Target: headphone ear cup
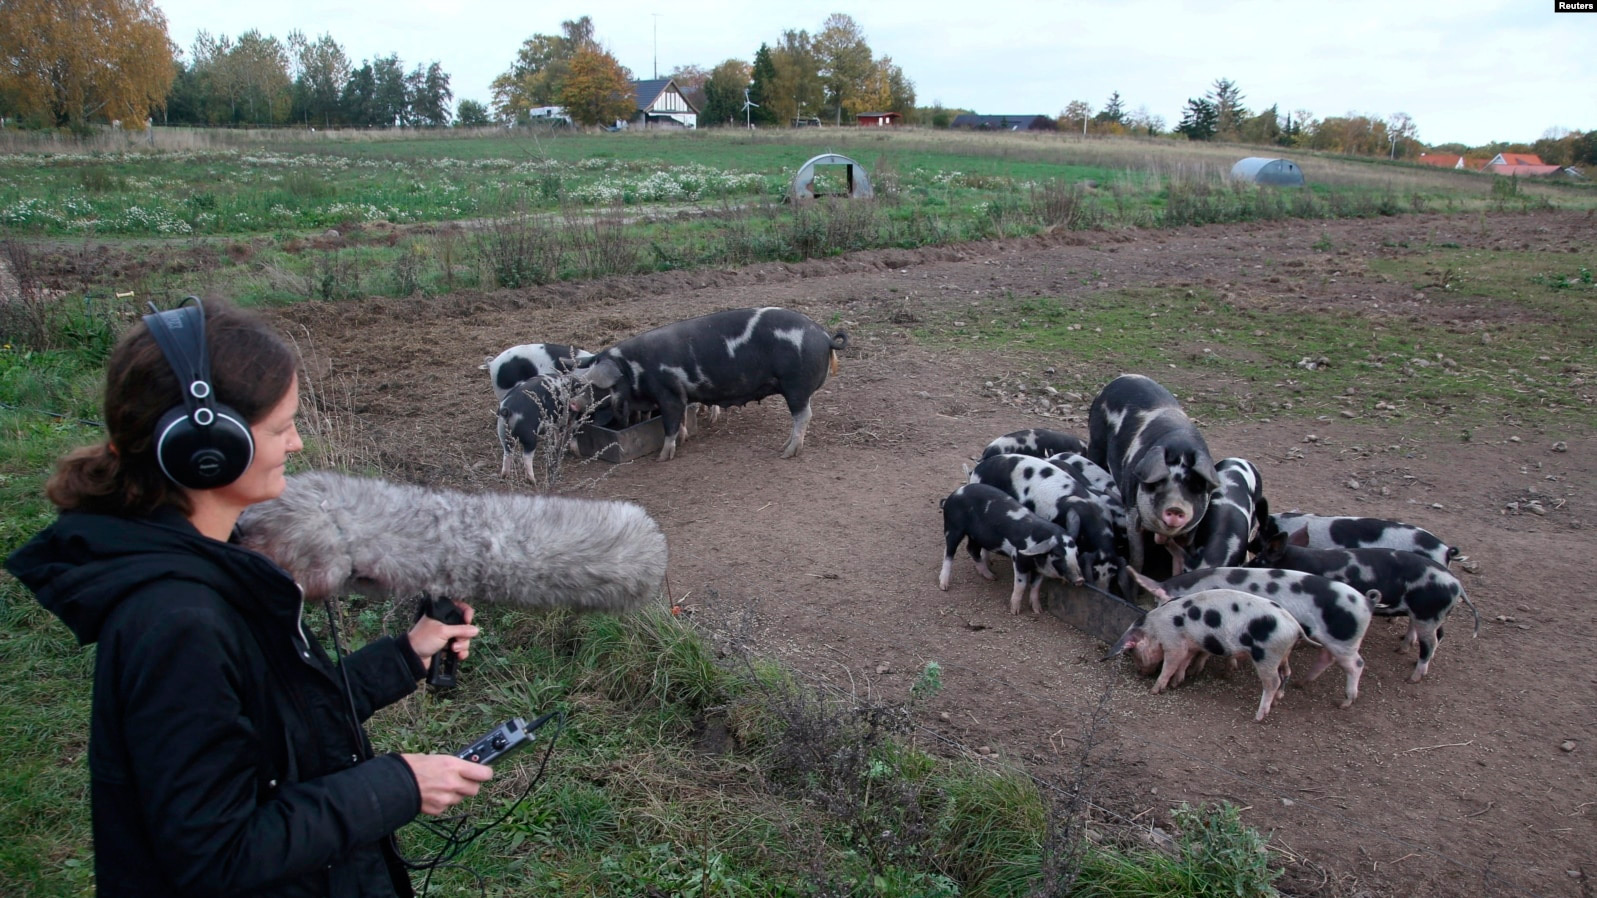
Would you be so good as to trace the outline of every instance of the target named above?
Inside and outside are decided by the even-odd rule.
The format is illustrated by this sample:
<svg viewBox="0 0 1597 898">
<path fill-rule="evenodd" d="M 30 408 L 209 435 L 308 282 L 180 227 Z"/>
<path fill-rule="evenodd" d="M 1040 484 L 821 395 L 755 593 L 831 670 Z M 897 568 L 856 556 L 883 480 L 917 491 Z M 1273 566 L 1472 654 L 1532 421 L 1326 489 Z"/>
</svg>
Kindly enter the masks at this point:
<svg viewBox="0 0 1597 898">
<path fill-rule="evenodd" d="M 217 404 L 213 423 L 206 427 L 194 424 L 185 406 L 174 407 L 163 416 L 156 430 L 156 456 L 163 473 L 172 481 L 188 489 L 213 489 L 232 483 L 246 471 L 253 458 L 253 439 L 248 425 L 242 416 L 228 406 Z"/>
</svg>

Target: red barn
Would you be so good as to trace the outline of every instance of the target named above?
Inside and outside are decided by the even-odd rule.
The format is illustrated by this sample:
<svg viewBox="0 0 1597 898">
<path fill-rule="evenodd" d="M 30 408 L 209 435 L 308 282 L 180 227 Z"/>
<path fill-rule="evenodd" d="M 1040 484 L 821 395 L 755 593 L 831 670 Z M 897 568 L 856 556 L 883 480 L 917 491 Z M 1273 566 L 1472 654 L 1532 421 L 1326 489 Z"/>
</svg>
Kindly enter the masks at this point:
<svg viewBox="0 0 1597 898">
<path fill-rule="evenodd" d="M 861 126 L 895 126 L 899 124 L 902 118 L 901 114 L 896 112 L 868 112 L 856 114 L 857 124 Z"/>
</svg>

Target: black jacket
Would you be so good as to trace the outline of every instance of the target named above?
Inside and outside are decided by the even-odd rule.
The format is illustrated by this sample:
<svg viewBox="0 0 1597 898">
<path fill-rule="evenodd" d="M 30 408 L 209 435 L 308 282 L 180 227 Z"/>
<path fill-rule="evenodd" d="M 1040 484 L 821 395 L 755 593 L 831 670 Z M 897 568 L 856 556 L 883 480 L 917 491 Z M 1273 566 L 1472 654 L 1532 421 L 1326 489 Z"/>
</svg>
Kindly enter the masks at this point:
<svg viewBox="0 0 1597 898">
<path fill-rule="evenodd" d="M 138 519 L 68 512 L 8 558 L 5 566 L 85 644 L 98 642 L 89 753 L 96 878 L 99 896 L 409 896 L 410 885 L 385 837 L 419 814 L 420 791 L 409 767 L 397 754 L 370 758 L 364 732 L 353 722 L 337 668 L 301 625 L 302 595 L 291 577 L 261 554 L 201 536 L 180 513 L 168 510 Z M 359 720 L 413 691 L 424 670 L 405 639 L 381 638 L 344 660 Z"/>
</svg>

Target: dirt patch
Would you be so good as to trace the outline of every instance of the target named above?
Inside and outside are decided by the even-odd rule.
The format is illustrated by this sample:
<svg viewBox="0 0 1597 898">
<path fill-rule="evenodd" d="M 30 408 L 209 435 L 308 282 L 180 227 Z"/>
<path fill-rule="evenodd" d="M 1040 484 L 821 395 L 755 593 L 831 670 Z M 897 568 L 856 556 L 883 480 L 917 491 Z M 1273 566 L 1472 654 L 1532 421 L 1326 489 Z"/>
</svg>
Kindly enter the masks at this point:
<svg viewBox="0 0 1597 898">
<path fill-rule="evenodd" d="M 1292 294 L 1329 308 L 1377 300 L 1382 317 L 1454 318 L 1419 291 L 1369 274 L 1364 262 L 1410 239 L 1483 247 L 1589 241 L 1589 223 L 1575 215 L 1550 213 L 1496 218 L 1430 216 L 1362 222 L 1311 222 L 1043 238 L 563 285 L 511 293 L 293 306 L 280 312 L 338 386 L 378 462 L 391 477 L 467 489 L 527 489 L 499 479 L 491 390 L 475 366 L 507 345 L 544 339 L 595 348 L 649 327 L 723 308 L 784 305 L 858 334 L 841 373 L 818 394 L 806 451 L 795 461 L 777 458 L 790 423 L 779 401 L 733 411 L 716 426 L 697 428 L 674 461 L 579 465 L 567 474 L 567 490 L 639 501 L 662 523 L 673 548 L 668 588 L 702 630 L 859 693 L 902 699 L 925 662 L 942 664 L 944 685 L 921 730 L 934 750 L 991 750 L 984 763 L 1011 763 L 1063 788 L 1074 772 L 1073 747 L 1105 688 L 1114 693 L 1096 800 L 1115 815 L 1164 822 L 1173 804 L 1228 799 L 1291 857 L 1290 890 L 1302 894 L 1591 896 L 1597 856 L 1597 675 L 1588 667 L 1597 608 L 1583 589 L 1594 543 L 1597 441 L 1591 434 L 1476 427 L 1467 443 L 1452 429 L 1351 420 L 1258 420 L 1205 430 L 1213 451 L 1258 463 L 1273 508 L 1400 518 L 1429 528 L 1470 556 L 1462 580 L 1483 617 L 1480 638 L 1471 639 L 1467 614 L 1453 619 L 1426 680 L 1406 684 L 1414 655 L 1393 653 L 1404 624 L 1378 621 L 1366 643 L 1363 694 L 1349 711 L 1336 709 L 1341 679 L 1333 674 L 1288 695 L 1263 725 L 1251 721 L 1258 688 L 1250 673 L 1205 676 L 1157 697 L 1126 663 L 1098 664 L 1104 646 L 1052 618 L 1007 615 L 1007 585 L 984 582 L 961 556 L 948 593 L 935 588 L 941 545 L 939 500 L 961 482 L 961 467 L 993 436 L 1028 425 L 1084 431 L 1084 401 L 1047 418 L 1018 411 L 983 385 L 1051 365 L 1079 372 L 1087 399 L 1115 370 L 1113 361 L 932 350 L 916 343 L 911 319 L 923 310 L 975 307 L 1000 295 L 1086 295 L 1102 289 L 1199 285 L 1250 303 Z M 1149 373 L 1178 391 L 1229 392 L 1193 367 L 1174 365 Z"/>
</svg>

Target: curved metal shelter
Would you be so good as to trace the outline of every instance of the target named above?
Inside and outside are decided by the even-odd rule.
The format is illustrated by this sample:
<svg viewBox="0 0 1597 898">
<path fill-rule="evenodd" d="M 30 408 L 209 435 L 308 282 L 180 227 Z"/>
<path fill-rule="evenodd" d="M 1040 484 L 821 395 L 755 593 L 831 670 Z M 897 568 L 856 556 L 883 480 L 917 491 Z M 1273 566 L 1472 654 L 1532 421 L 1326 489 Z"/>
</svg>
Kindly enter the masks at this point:
<svg viewBox="0 0 1597 898">
<path fill-rule="evenodd" d="M 861 164 L 848 157 L 833 153 L 824 153 L 810 159 L 799 169 L 790 186 L 790 197 L 795 200 L 812 200 L 816 198 L 813 187 L 816 165 L 836 165 L 845 167 L 848 187 L 847 197 L 852 198 L 871 198 L 874 194 L 867 172 Z"/>
<path fill-rule="evenodd" d="M 1230 174 L 1232 178 L 1273 186 L 1304 186 L 1305 180 L 1301 170 L 1296 164 L 1287 159 L 1264 157 L 1247 157 L 1237 162 L 1233 167 Z"/>
</svg>

